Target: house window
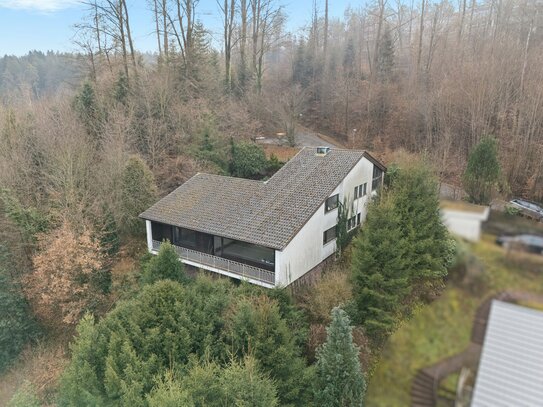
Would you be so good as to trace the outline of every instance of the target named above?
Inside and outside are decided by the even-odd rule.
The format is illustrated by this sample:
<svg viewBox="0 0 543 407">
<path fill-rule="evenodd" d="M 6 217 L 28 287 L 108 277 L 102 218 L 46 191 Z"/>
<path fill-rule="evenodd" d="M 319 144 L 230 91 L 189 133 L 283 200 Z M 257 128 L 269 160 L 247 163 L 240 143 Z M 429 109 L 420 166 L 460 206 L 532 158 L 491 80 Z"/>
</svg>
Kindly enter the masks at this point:
<svg viewBox="0 0 543 407">
<path fill-rule="evenodd" d="M 179 234 L 179 245 L 183 247 L 194 248 L 196 248 L 197 244 L 197 232 L 189 229 L 181 228 L 180 227 Z"/>
<path fill-rule="evenodd" d="M 382 184 L 382 178 L 383 172 L 380 168 L 375 165 L 374 164 L 373 171 L 372 191 L 374 191 L 379 188 Z"/>
<path fill-rule="evenodd" d="M 338 206 L 339 198 L 338 194 L 337 194 L 328 198 L 325 203 L 325 213 L 337 208 Z"/>
<path fill-rule="evenodd" d="M 352 216 L 354 217 L 349 218 L 347 222 L 347 230 L 349 231 L 355 228 L 357 224 L 356 222 L 357 220 L 356 216 Z"/>
<path fill-rule="evenodd" d="M 323 233 L 323 244 L 325 244 L 335 239 L 336 237 L 336 229 L 337 225 L 327 230 Z"/>
<path fill-rule="evenodd" d="M 354 196 L 355 199 L 365 196 L 367 192 L 367 183 L 365 183 L 355 187 Z"/>
<path fill-rule="evenodd" d="M 357 225 L 360 225 L 361 221 L 361 213 L 358 213 L 357 218 Z"/>
<path fill-rule="evenodd" d="M 166 240 L 171 241 L 172 241 L 172 226 L 160 223 L 154 222 L 153 221 L 151 225 L 152 239 L 161 242 Z"/>
</svg>

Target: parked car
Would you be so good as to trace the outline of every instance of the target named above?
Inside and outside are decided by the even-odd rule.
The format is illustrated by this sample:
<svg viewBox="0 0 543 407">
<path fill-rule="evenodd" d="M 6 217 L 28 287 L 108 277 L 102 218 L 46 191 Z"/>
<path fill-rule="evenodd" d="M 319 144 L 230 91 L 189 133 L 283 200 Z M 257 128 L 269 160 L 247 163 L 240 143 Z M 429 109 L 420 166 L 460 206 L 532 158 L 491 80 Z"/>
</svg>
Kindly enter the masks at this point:
<svg viewBox="0 0 543 407">
<path fill-rule="evenodd" d="M 530 253 L 543 254 L 543 237 L 541 236 L 529 234 L 522 234 L 514 236 L 506 235 L 502 235 L 496 239 L 496 243 L 506 248 L 509 248 L 514 246 L 521 248 Z"/>
<path fill-rule="evenodd" d="M 543 221 L 543 207 L 533 202 L 528 201 L 523 199 L 512 199 L 508 204 L 510 207 L 517 208 L 523 216 L 526 216 L 530 218 L 534 219 L 538 221 Z"/>
</svg>

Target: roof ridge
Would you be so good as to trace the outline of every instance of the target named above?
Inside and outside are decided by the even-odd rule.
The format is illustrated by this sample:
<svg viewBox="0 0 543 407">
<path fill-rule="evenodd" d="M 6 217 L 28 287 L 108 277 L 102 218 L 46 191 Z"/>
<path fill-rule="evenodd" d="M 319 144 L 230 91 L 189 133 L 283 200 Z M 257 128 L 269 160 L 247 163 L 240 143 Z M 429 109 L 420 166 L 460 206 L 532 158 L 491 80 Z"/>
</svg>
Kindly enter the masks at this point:
<svg viewBox="0 0 543 407">
<path fill-rule="evenodd" d="M 217 174 L 207 173 L 197 172 L 193 177 L 189 178 L 189 180 L 197 176 L 205 175 L 206 176 L 216 177 L 228 179 L 245 181 L 252 182 L 260 184 L 264 184 L 265 182 L 261 180 L 256 180 L 247 178 L 231 176 L 227 175 Z"/>
</svg>

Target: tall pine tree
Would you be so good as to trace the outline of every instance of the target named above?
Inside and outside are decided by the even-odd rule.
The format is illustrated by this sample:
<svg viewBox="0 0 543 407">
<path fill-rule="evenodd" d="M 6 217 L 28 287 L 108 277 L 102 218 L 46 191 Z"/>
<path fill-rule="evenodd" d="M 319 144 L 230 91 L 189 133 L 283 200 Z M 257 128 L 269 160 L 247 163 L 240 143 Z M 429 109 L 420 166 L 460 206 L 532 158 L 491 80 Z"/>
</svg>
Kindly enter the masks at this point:
<svg viewBox="0 0 543 407">
<path fill-rule="evenodd" d="M 403 239 L 409 243 L 409 278 L 413 291 L 412 301 L 425 300 L 433 297 L 443 287 L 443 279 L 447 274 L 447 268 L 450 263 L 454 246 L 446 228 L 442 222 L 439 203 L 439 189 L 437 180 L 430 167 L 422 161 L 399 171 L 398 175 L 392 183 L 392 195 L 395 211 L 399 216 Z"/>
<path fill-rule="evenodd" d="M 327 341 L 317 350 L 317 374 L 315 398 L 316 405 L 323 407 L 363 406 L 366 384 L 362 373 L 358 355 L 359 351 L 352 338 L 352 328 L 347 313 L 337 306 L 332 311 L 332 320 L 330 325 L 327 329 Z"/>
<path fill-rule="evenodd" d="M 377 73 L 380 80 L 384 82 L 388 81 L 392 79 L 394 64 L 394 54 L 395 54 L 393 41 L 390 29 L 387 24 L 385 28 L 384 34 L 380 44 L 379 51 L 377 55 Z"/>
<path fill-rule="evenodd" d="M 463 175 L 463 184 L 468 194 L 471 201 L 478 204 L 488 204 L 492 197 L 493 189 L 498 185 L 501 174 L 500 164 L 498 160 L 497 141 L 491 137 L 484 137 L 474 149 L 470 153 L 466 169 Z"/>
<path fill-rule="evenodd" d="M 409 293 L 410 257 L 410 243 L 403 235 L 400 216 L 390 198 L 384 196 L 381 202 L 370 205 L 364 226 L 354 244 L 352 259 L 352 271 L 354 296 L 354 321 L 363 326 L 367 335 L 374 343 L 379 344 L 392 332 L 400 317 L 403 298 Z"/>
</svg>

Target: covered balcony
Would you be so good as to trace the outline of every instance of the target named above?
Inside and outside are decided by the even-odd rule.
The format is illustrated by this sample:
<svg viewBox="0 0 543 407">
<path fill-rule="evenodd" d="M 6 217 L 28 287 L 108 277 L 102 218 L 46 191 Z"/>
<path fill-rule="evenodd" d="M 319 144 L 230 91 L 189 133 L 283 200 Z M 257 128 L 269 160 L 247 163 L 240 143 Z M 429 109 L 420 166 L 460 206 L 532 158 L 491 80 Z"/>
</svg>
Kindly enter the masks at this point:
<svg viewBox="0 0 543 407">
<path fill-rule="evenodd" d="M 151 222 L 152 251 L 158 251 L 162 242 L 166 240 L 171 242 L 180 258 L 184 263 L 236 278 L 251 281 L 267 287 L 273 287 L 275 283 L 275 250 L 257 245 L 178 227 L 155 222 Z"/>
</svg>

